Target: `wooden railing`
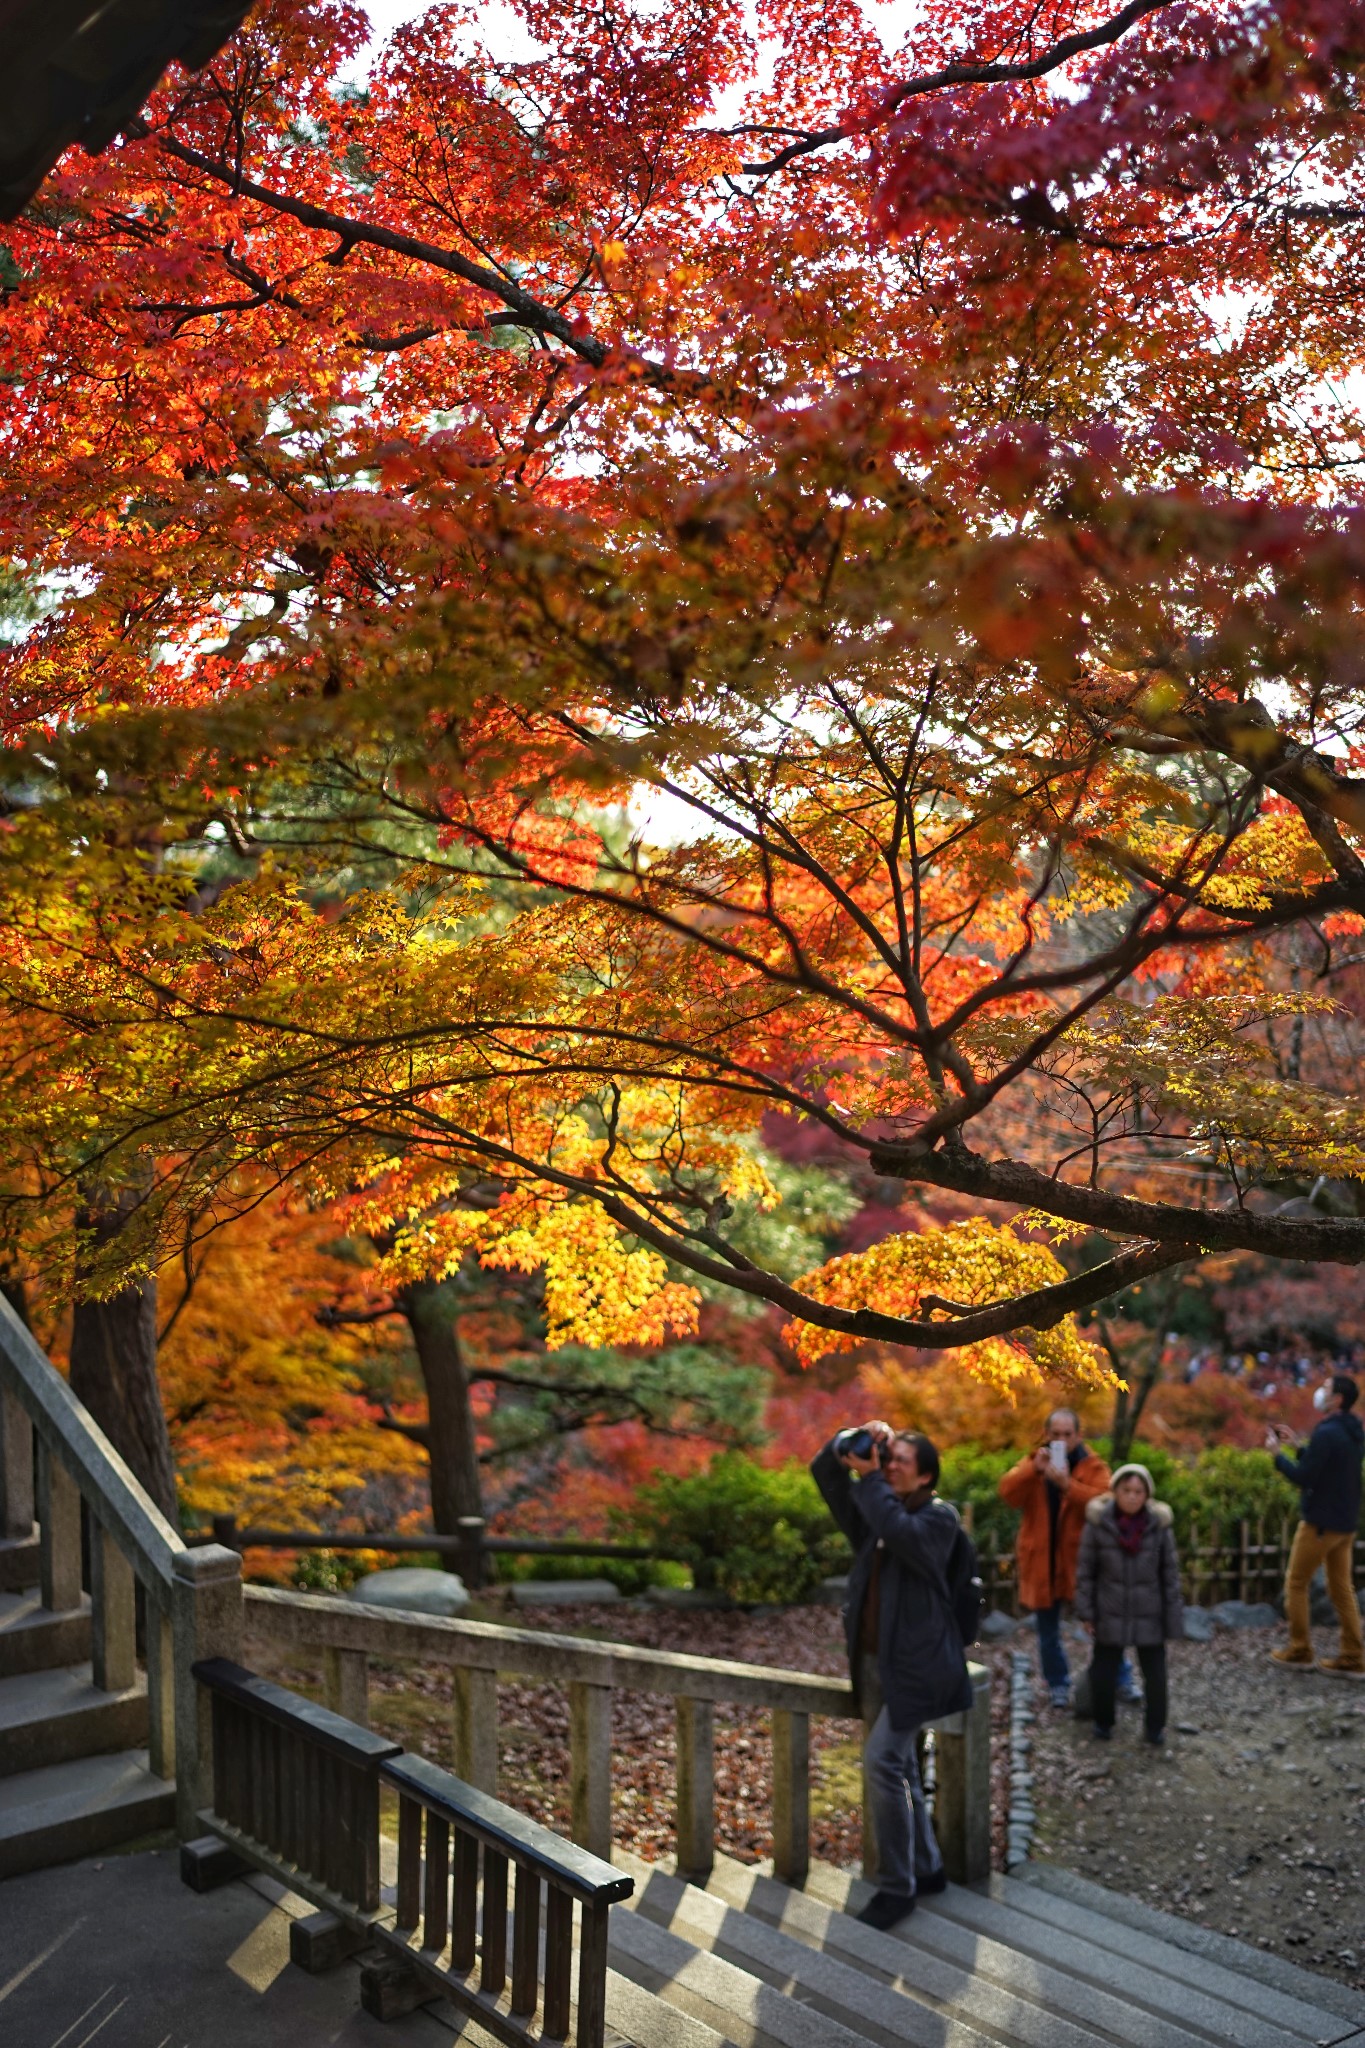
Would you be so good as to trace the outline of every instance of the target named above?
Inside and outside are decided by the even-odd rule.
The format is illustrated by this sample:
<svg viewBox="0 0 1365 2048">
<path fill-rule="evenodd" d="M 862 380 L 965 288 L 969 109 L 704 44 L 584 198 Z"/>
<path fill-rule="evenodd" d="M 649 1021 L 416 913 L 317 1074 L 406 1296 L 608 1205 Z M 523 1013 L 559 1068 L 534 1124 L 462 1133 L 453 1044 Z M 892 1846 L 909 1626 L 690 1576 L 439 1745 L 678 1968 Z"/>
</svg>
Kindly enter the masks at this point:
<svg viewBox="0 0 1365 2048">
<path fill-rule="evenodd" d="M 207 1708 L 188 1672 L 197 1656 L 238 1653 L 241 1639 L 241 1559 L 218 1545 L 189 1550 L 70 1390 L 8 1303 L 0 1296 L 0 1588 L 16 1592 L 37 1584 L 43 1605 L 54 1617 L 89 1618 L 93 1683 L 108 1694 L 126 1693 L 139 1682 L 139 1634 L 149 1707 L 149 1759 L 152 1772 L 177 1784 L 177 1821 L 182 1835 L 191 1831 L 212 1771 Z"/>
<path fill-rule="evenodd" d="M 256 1548 L 293 1551 L 371 1551 L 383 1554 L 432 1554 L 450 1562 L 470 1589 L 481 1589 L 490 1578 L 489 1561 L 499 1556 L 534 1556 L 627 1562 L 680 1561 L 678 1553 L 646 1545 L 587 1539 L 488 1535 L 483 1517 L 459 1517 L 458 1533 L 371 1531 L 360 1532 L 287 1529 L 240 1523 L 234 1514 L 214 1515 L 210 1540 L 241 1552 Z M 191 1533 L 190 1543 L 207 1540 Z"/>
<path fill-rule="evenodd" d="M 419 1616 L 318 1596 L 248 1586 L 246 1592 L 247 1640 L 285 1654 L 320 1655 L 329 1706 L 362 1724 L 367 1721 L 369 1659 L 445 1665 L 453 1677 L 455 1769 L 462 1780 L 492 1795 L 497 1789 L 497 1679 L 500 1672 L 566 1687 L 569 1706 L 572 1839 L 595 1855 L 609 1858 L 611 1847 L 611 1727 L 613 1694 L 619 1689 L 669 1696 L 675 1700 L 676 1758 L 675 1842 L 678 1868 L 702 1882 L 715 1863 L 714 1715 L 717 1704 L 742 1704 L 768 1710 L 772 1727 L 772 1820 L 774 1875 L 794 1886 L 804 1885 L 810 1862 L 810 1717 L 855 1718 L 851 1687 L 846 1680 L 465 1620 Z M 974 1664 L 974 1708 L 936 1723 L 936 1822 L 949 1876 L 971 1882 L 988 1875 L 990 1835 L 990 1675 Z"/>
<path fill-rule="evenodd" d="M 567 2040 L 576 2004 L 575 2048 L 603 2048 L 609 1907 L 633 1893 L 633 1879 L 422 1759 L 226 1659 L 197 1662 L 193 1675 L 211 1703 L 214 1769 L 212 1798 L 197 1819 L 242 1860 L 266 1871 L 334 1918 L 350 1937 L 387 1951 L 387 1960 L 361 1970 L 361 2002 L 382 2019 L 438 1996 L 448 1999 L 511 2047 Z M 381 1786 L 398 1794 L 398 1880 L 392 1906 L 382 1896 L 379 1827 Z"/>
</svg>

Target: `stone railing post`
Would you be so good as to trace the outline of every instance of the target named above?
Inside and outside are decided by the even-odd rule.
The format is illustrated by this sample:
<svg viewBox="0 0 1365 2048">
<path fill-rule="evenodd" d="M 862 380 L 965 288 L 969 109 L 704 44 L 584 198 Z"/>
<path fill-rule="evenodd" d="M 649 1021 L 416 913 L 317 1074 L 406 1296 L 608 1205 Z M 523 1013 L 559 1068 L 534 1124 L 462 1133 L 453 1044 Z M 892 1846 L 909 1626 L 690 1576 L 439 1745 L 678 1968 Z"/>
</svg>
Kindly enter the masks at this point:
<svg viewBox="0 0 1365 2048">
<path fill-rule="evenodd" d="M 810 1723 L 808 1714 L 777 1708 L 772 1714 L 772 1812 L 774 1876 L 796 1889 L 804 1886 L 809 1871 L 810 1851 L 809 1802 L 810 1784 Z"/>
<path fill-rule="evenodd" d="M 136 1599 L 134 1570 L 114 1538 L 92 1515 L 90 1519 L 90 1582 L 92 1617 L 92 1673 L 94 1686 L 106 1692 L 120 1694 L 136 1683 Z"/>
<path fill-rule="evenodd" d="M 989 1671 L 980 1665 L 970 1664 L 974 1696 L 972 1709 L 936 1725 L 937 1779 L 935 1798 L 935 1826 L 949 1879 L 957 1883 L 974 1883 L 989 1877 L 991 1866 L 991 1707 Z"/>
<path fill-rule="evenodd" d="M 145 1604 L 145 1654 L 149 1712 L 149 1763 L 152 1773 L 168 1781 L 175 1778 L 175 1702 L 173 1633 L 169 1606 L 148 1590 Z"/>
<path fill-rule="evenodd" d="M 218 1656 L 240 1662 L 243 1642 L 243 1605 L 240 1555 L 220 1545 L 207 1545 L 174 1554 L 171 1616 L 174 1675 L 177 1828 L 182 1840 L 191 1841 L 200 1834 L 199 1812 L 214 1805 L 211 1697 L 195 1680 L 191 1667 L 195 1662 Z"/>
<path fill-rule="evenodd" d="M 497 1673 L 492 1668 L 456 1667 L 453 1674 L 454 1728 L 454 1773 L 467 1783 L 496 1797 L 497 1793 L 498 1740 Z"/>
<path fill-rule="evenodd" d="M 29 1415 L 14 1395 L 0 1388 L 0 1541 L 23 1541 L 31 1536 L 34 1519 L 33 1458 L 33 1432 Z"/>
<path fill-rule="evenodd" d="M 40 1563 L 41 1595 L 43 1606 L 53 1612 L 71 1611 L 81 1606 L 81 1506 L 79 1490 L 64 1462 L 40 1442 L 38 1464 L 38 1516 L 41 1534 Z"/>
<path fill-rule="evenodd" d="M 680 1877 L 704 1885 L 714 1866 L 714 1702 L 680 1695 L 676 1698 L 677 1869 Z"/>
<path fill-rule="evenodd" d="M 329 1709 L 361 1727 L 368 1727 L 368 1654 L 364 1651 L 347 1650 L 328 1646 L 323 1652 L 323 1678 L 324 1702 Z"/>
<path fill-rule="evenodd" d="M 572 1680 L 568 1688 L 570 1717 L 571 1839 L 605 1861 L 611 1861 L 611 1732 L 613 1689 L 608 1686 Z"/>
</svg>

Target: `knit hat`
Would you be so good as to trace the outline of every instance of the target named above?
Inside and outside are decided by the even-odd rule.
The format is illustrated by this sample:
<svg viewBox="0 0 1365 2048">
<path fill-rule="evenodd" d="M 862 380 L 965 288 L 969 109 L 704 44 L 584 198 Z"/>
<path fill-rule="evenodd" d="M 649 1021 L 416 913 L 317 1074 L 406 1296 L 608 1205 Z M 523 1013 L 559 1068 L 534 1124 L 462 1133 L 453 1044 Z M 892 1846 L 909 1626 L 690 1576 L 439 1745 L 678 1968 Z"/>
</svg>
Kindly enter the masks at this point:
<svg viewBox="0 0 1365 2048">
<path fill-rule="evenodd" d="M 1113 1473 L 1111 1481 L 1111 1490 L 1116 1490 L 1118 1485 L 1125 1477 L 1136 1476 L 1142 1480 L 1147 1490 L 1147 1498 L 1149 1502 L 1155 1497 L 1155 1487 L 1149 1470 L 1142 1464 L 1134 1462 L 1125 1464 Z"/>
</svg>

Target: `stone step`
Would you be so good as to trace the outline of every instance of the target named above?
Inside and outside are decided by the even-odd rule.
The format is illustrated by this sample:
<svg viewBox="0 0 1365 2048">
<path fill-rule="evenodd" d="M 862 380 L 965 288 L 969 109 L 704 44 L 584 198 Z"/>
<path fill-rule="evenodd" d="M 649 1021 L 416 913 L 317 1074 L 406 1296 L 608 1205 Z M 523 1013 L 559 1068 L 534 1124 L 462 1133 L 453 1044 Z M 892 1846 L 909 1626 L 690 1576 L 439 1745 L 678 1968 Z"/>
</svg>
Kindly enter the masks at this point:
<svg viewBox="0 0 1365 2048">
<path fill-rule="evenodd" d="M 971 1888 L 953 1887 L 946 1894 L 919 1902 L 914 1915 L 891 1936 L 988 1978 L 995 1984 L 1126 2048 L 1236 2048 L 1302 2048 L 1302 2037 L 1264 2026 L 1256 2016 L 1201 1994 L 1159 1969 L 1148 1971 L 1020 1913 L 1015 1913 Z M 831 1905 L 855 1913 L 873 1889 L 861 1879 L 825 1866 L 813 1866 L 806 1890 Z"/>
<path fill-rule="evenodd" d="M 147 1740 L 149 1717 L 145 1684 L 141 1681 L 129 1690 L 112 1694 L 97 1689 L 94 1685 L 90 1664 L 24 1673 L 0 1680 L 0 1778 L 83 1757 L 136 1747 Z"/>
<path fill-rule="evenodd" d="M 719 1858 L 706 1890 L 743 1913 L 778 1927 L 807 1946 L 836 1956 L 870 1976 L 953 2014 L 995 2038 L 1025 2048 L 1110 2048 L 1115 2036 L 1094 2026 L 1079 2024 L 1033 1996 L 1033 1985 L 1006 1986 L 981 1970 L 916 1946 L 913 1919 L 900 1936 L 865 1927 L 850 1915 L 728 1858 Z"/>
<path fill-rule="evenodd" d="M 40 1542 L 36 1532 L 28 1537 L 0 1540 L 0 1592 L 19 1592 L 36 1585 L 40 1575 Z"/>
<path fill-rule="evenodd" d="M 23 1673 L 72 1665 L 88 1659 L 91 1653 L 91 1628 L 89 1598 L 83 1595 L 81 1607 L 56 1614 L 43 1607 L 38 1591 L 30 1590 L 0 1593 L 0 1679 Z"/>
<path fill-rule="evenodd" d="M 1160 1936 L 1132 1928 L 1115 1918 L 1057 1894 L 1024 1885 L 1011 1878 L 995 1878 L 989 1887 L 992 1896 L 1041 1920 L 1048 1928 L 1061 1929 L 1140 1967 L 1159 1967 L 1165 1974 L 1255 2012 L 1266 2021 L 1307 2042 L 1319 2043 L 1336 2017 L 1320 2000 L 1294 1995 L 1249 1975 L 1240 1955 L 1232 1966 L 1207 1956 L 1198 1956 Z"/>
<path fill-rule="evenodd" d="M 1176 2023 L 1188 2033 L 1217 2044 L 1217 2048 L 1299 2048 L 1305 2039 L 1321 2039 L 1321 2029 L 1311 2036 L 1264 2017 L 1261 1986 L 1151 1938 L 1126 1931 L 1132 1947 L 1100 1946 L 1086 1934 L 1059 1927 L 989 1895 L 955 1887 L 949 1894 L 924 1902 L 916 1916 L 916 1936 L 931 1926 L 953 1926 L 977 1941 L 990 1937 L 1019 1956 L 1053 1964 L 1075 1980 L 1102 1988 L 1128 2005 L 1133 2016 L 1145 2011 L 1165 2027 Z"/>
<path fill-rule="evenodd" d="M 705 2022 L 687 2014 L 615 1969 L 608 1969 L 606 1983 L 607 2045 L 611 2048 L 614 2040 L 631 2048 L 731 2048 L 727 2036 Z"/>
<path fill-rule="evenodd" d="M 0 1879 L 90 1855 L 174 1824 L 175 1787 L 150 1773 L 146 1750 L 130 1750 L 58 1764 L 0 1780 Z"/>
<path fill-rule="evenodd" d="M 918 2048 L 985 2048 L 990 2037 L 912 1981 L 914 1973 L 904 1972 L 896 1983 L 861 1969 L 855 1959 L 810 1945 L 766 1919 L 736 1907 L 715 1891 L 688 1884 L 657 1867 L 625 1864 L 638 1879 L 632 1909 L 666 1926 L 699 1949 L 728 1962 L 831 2019 L 847 2022 L 856 2014 L 856 2029 L 865 2041 L 889 2048 L 908 2042 Z"/>
<path fill-rule="evenodd" d="M 1365 2030 L 1365 1995 L 1331 1978 L 1320 1976 L 1273 1954 L 1127 1895 L 1111 1891 L 1072 1871 L 1047 1863 L 1028 1861 L 1011 1874 L 1023 1892 L 1053 1893 L 1087 1907 L 1096 1914 L 1151 1935 L 1194 1956 L 1203 1957 L 1312 2006 L 1318 2006 L 1359 2030 Z"/>
<path fill-rule="evenodd" d="M 780 1989 L 701 1949 L 625 1904 L 610 1909 L 609 1961 L 612 1968 L 683 2015 L 700 2022 L 733 2048 L 867 2048 L 867 2037 L 813 2009 Z"/>
</svg>

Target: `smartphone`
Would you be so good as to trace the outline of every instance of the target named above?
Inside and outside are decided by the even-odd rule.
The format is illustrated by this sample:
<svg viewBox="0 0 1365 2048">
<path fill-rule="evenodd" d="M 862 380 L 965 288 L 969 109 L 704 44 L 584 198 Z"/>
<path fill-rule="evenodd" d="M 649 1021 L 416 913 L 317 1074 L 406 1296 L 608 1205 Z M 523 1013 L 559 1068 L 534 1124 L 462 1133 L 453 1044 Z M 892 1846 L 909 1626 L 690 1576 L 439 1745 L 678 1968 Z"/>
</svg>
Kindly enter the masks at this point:
<svg viewBox="0 0 1365 2048">
<path fill-rule="evenodd" d="M 1054 1439 L 1049 1442 L 1049 1459 L 1053 1471 L 1059 1474 L 1064 1473 L 1068 1468 L 1068 1447 L 1063 1439 Z"/>
</svg>

